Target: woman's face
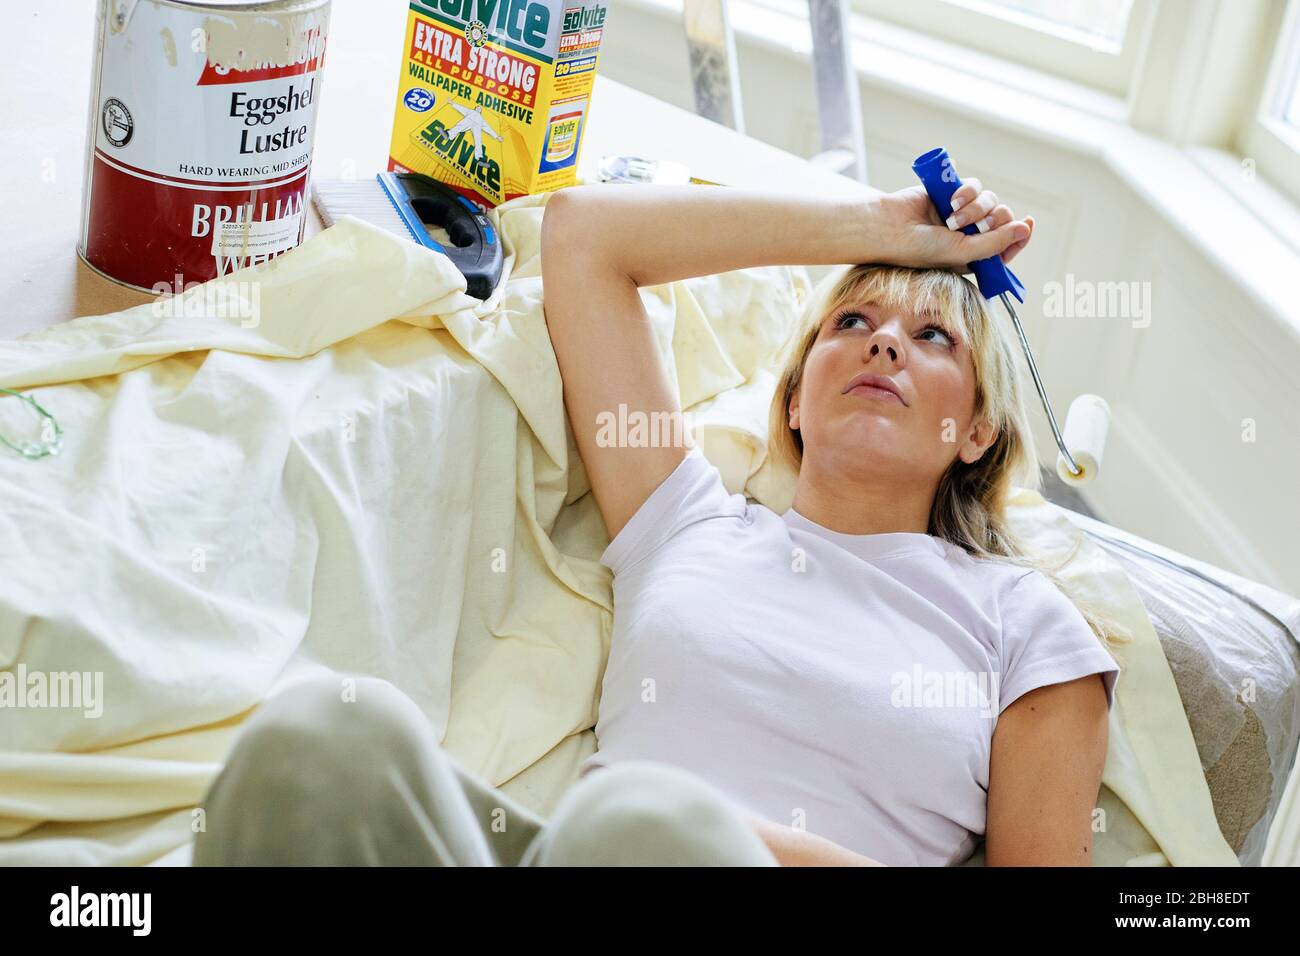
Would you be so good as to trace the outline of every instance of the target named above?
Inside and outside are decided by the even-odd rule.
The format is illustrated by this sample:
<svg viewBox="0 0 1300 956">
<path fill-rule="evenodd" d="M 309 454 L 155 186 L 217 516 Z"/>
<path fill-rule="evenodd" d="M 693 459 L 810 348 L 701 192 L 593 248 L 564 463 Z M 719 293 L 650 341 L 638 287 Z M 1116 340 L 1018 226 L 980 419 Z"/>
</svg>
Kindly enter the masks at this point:
<svg viewBox="0 0 1300 956">
<path fill-rule="evenodd" d="M 866 468 L 874 475 L 935 484 L 957 456 L 972 463 L 993 443 L 993 428 L 985 419 L 974 419 L 976 380 L 971 352 L 946 317 L 867 303 L 847 303 L 836 308 L 823 320 L 805 365 L 801 382 L 791 402 L 790 426 L 800 429 L 805 461 L 815 460 L 818 467 L 843 473 Z M 892 385 L 898 396 L 862 380 L 877 375 L 882 386 Z"/>
</svg>

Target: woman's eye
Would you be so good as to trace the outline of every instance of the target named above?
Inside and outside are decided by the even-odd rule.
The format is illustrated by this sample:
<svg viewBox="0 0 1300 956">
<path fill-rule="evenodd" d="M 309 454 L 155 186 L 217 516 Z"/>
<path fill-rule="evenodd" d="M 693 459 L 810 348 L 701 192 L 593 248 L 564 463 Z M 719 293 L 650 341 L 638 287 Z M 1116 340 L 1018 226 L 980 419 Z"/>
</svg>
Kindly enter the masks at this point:
<svg viewBox="0 0 1300 956">
<path fill-rule="evenodd" d="M 865 317 L 857 313 L 847 313 L 839 317 L 836 323 L 836 327 L 841 329 L 848 328 L 854 322 L 866 323 Z"/>
<path fill-rule="evenodd" d="M 944 343 L 950 346 L 954 343 L 950 335 L 942 329 L 936 326 L 928 326 L 919 334 L 923 335 L 929 332 L 934 332 L 943 337 Z M 935 341 L 937 340 L 931 339 L 928 341 Z"/>
</svg>

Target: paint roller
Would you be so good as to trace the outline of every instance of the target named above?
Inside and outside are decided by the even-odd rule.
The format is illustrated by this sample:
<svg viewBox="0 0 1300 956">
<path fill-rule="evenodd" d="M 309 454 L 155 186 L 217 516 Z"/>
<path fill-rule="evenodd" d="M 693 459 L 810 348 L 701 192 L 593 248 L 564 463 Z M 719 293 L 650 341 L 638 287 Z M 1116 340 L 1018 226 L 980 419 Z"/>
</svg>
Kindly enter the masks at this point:
<svg viewBox="0 0 1300 956">
<path fill-rule="evenodd" d="M 1072 403 L 1068 412 L 1064 436 L 1059 428 L 1021 323 L 1010 297 L 1024 303 L 1024 286 L 997 255 L 968 264 L 985 299 L 999 298 L 1012 319 L 1059 451 L 1056 464 L 1057 475 L 1068 485 L 1078 486 L 1091 482 L 1099 473 L 1110 416 L 1110 406 L 1100 396 L 1089 394 L 1079 395 Z M 941 218 L 945 220 L 952 214 L 951 196 L 962 184 L 946 149 L 936 148 L 920 155 L 912 164 L 913 170 L 921 181 Z M 965 234 L 976 234 L 979 228 L 973 223 L 962 228 Z"/>
</svg>

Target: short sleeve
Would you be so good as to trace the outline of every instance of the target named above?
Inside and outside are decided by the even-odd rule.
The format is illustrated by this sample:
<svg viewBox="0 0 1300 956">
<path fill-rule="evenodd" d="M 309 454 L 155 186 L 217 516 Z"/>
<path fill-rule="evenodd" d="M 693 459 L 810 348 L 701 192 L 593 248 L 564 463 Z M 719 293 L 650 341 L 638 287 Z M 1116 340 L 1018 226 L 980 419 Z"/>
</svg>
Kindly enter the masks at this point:
<svg viewBox="0 0 1300 956">
<path fill-rule="evenodd" d="M 1121 669 L 1092 630 L 1080 610 L 1041 572 L 1034 570 L 1018 579 L 1002 601 L 1002 667 L 999 692 L 999 713 L 1024 694 L 1043 686 L 1075 680 L 1095 673 L 1102 675 L 1109 708 L 1113 707 L 1115 688 Z"/>
<path fill-rule="evenodd" d="M 617 576 L 651 554 L 687 526 L 704 519 L 722 516 L 744 517 L 747 505 L 744 496 L 728 494 L 718 469 L 711 464 L 697 444 L 669 475 L 646 499 L 610 543 L 599 560 Z"/>
</svg>

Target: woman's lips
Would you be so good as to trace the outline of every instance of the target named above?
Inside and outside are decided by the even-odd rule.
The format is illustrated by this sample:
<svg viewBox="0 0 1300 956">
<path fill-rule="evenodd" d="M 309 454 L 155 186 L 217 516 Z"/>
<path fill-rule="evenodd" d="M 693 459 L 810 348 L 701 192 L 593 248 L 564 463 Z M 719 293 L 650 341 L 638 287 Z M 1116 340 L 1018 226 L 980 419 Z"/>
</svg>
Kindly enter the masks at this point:
<svg viewBox="0 0 1300 956">
<path fill-rule="evenodd" d="M 892 402 L 900 405 L 904 404 L 899 396 L 892 392 L 886 389 L 864 383 L 856 386 L 849 390 L 847 394 L 855 394 L 880 400 Z"/>
</svg>

